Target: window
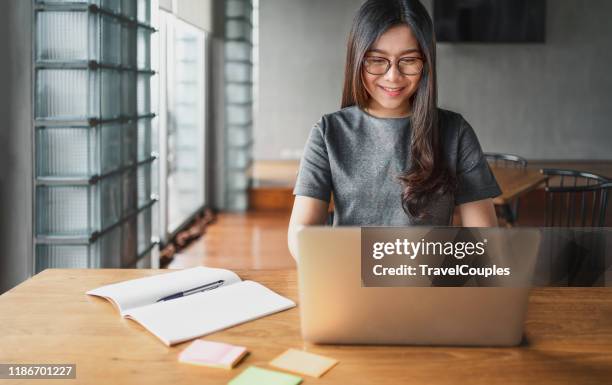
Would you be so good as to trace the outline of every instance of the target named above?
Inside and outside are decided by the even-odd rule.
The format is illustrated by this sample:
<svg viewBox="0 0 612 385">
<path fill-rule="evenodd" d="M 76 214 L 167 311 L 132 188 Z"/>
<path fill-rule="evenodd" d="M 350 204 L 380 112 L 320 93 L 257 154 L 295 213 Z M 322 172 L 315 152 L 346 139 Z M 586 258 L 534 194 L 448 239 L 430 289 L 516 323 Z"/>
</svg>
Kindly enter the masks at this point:
<svg viewBox="0 0 612 385">
<path fill-rule="evenodd" d="M 156 167 L 154 143 L 154 116 L 151 101 L 151 36 L 154 31 L 150 26 L 150 0 L 109 0 L 73 1 L 46 0 L 37 2 L 35 10 L 35 174 L 36 180 L 35 203 L 35 268 L 37 272 L 49 267 L 132 267 L 148 265 L 156 243 L 152 238 L 152 217 L 156 199 L 152 189 Z"/>
<path fill-rule="evenodd" d="M 206 32 L 182 20 L 167 12 L 160 11 L 160 57 L 163 63 L 160 67 L 160 86 L 161 156 L 162 204 L 162 239 L 166 241 L 205 206 L 205 135 L 207 114 L 206 107 L 206 74 L 208 70 L 205 55 L 208 38 Z"/>
</svg>

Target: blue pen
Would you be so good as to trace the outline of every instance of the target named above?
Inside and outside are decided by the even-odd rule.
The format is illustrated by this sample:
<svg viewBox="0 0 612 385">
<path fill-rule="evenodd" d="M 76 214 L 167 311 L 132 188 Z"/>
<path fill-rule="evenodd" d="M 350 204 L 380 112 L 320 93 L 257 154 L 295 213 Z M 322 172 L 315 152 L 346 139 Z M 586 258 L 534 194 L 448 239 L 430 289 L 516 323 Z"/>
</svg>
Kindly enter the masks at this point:
<svg viewBox="0 0 612 385">
<path fill-rule="evenodd" d="M 178 298 L 205 291 L 214 289 L 219 287 L 224 284 L 224 280 L 220 280 L 207 284 L 185 291 L 177 293 L 161 298 L 156 302 L 166 301 Z"/>
</svg>

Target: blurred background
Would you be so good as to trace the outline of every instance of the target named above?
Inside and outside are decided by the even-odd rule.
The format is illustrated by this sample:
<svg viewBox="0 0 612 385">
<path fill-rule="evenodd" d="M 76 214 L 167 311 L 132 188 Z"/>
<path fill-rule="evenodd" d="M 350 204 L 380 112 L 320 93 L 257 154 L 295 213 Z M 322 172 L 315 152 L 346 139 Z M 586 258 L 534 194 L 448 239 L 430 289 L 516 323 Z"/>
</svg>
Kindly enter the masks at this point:
<svg viewBox="0 0 612 385">
<path fill-rule="evenodd" d="M 201 265 L 239 269 L 274 269 L 295 267 L 286 245 L 286 231 L 293 199 L 291 192 L 307 134 L 322 115 L 339 109 L 343 78 L 346 40 L 359 0 L 3 0 L 0 5 L 0 63 L 1 91 L 0 230 L 0 294 L 45 268 L 180 268 Z M 611 2 L 602 0 L 422 0 L 433 16 L 438 38 L 439 106 L 461 113 L 473 125 L 504 194 L 495 200 L 501 226 L 609 226 L 608 183 L 612 175 L 612 50 Z"/>
</svg>

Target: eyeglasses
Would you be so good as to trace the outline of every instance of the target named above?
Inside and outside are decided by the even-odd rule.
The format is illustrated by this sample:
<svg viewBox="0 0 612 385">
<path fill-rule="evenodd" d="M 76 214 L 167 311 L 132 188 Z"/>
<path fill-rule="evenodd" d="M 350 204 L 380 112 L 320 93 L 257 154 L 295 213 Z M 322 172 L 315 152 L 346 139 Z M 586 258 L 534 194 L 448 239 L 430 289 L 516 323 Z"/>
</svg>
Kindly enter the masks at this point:
<svg viewBox="0 0 612 385">
<path fill-rule="evenodd" d="M 388 58 L 369 56 L 364 58 L 363 62 L 365 70 L 372 75 L 383 75 L 387 73 L 391 67 L 391 62 Z M 407 76 L 416 75 L 420 74 L 423 68 L 423 59 L 416 57 L 405 57 L 397 60 L 397 67 L 400 73 Z"/>
</svg>

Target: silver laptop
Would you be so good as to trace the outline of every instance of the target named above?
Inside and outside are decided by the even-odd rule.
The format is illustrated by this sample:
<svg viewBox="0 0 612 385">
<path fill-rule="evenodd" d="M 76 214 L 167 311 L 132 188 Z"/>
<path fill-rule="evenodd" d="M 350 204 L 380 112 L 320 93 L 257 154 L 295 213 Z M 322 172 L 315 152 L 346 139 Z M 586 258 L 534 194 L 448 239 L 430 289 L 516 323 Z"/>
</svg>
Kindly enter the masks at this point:
<svg viewBox="0 0 612 385">
<path fill-rule="evenodd" d="M 521 344 L 529 290 L 528 284 L 523 287 L 361 287 L 361 228 L 341 227 L 306 227 L 298 233 L 299 262 L 298 267 L 301 328 L 303 339 L 312 343 L 331 344 L 432 345 L 497 346 L 512 346 Z M 536 229 L 500 229 L 486 229 L 493 232 L 519 231 L 521 260 L 535 264 L 540 235 Z M 415 239 L 420 239 L 423 229 L 418 227 L 414 230 Z"/>
</svg>

